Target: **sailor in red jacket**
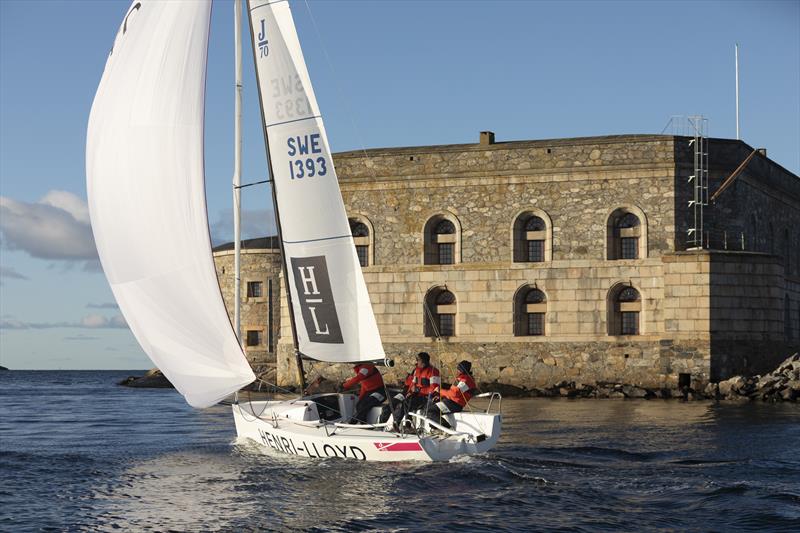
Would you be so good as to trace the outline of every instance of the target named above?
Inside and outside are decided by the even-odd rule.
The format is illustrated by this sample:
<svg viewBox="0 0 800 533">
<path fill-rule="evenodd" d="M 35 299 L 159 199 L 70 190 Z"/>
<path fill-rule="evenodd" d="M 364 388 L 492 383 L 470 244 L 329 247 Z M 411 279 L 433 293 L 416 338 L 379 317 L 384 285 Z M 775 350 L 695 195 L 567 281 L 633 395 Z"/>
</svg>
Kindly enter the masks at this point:
<svg viewBox="0 0 800 533">
<path fill-rule="evenodd" d="M 380 405 L 386 400 L 384 384 L 381 374 L 374 364 L 368 363 L 362 363 L 354 365 L 355 376 L 345 381 L 342 385 L 343 390 L 348 390 L 360 383 L 360 390 L 355 413 L 348 423 L 352 424 L 357 423 L 367 423 L 367 415 L 372 408 Z"/>
<path fill-rule="evenodd" d="M 399 430 L 399 425 L 409 412 L 426 408 L 429 402 L 438 400 L 441 381 L 439 370 L 430 364 L 430 355 L 426 352 L 420 352 L 416 357 L 416 365 L 412 372 L 406 377 L 404 394 L 399 394 L 394 398 L 399 401 L 393 412 L 393 418 L 395 430 Z"/>
<path fill-rule="evenodd" d="M 458 374 L 452 386 L 446 389 L 441 391 L 441 401 L 437 402 L 435 407 L 438 412 L 432 412 L 431 417 L 434 419 L 439 419 L 444 426 L 449 427 L 449 424 L 443 415 L 462 411 L 475 392 L 477 388 L 476 384 L 471 374 L 471 362 L 464 360 L 458 364 L 457 368 Z"/>
</svg>

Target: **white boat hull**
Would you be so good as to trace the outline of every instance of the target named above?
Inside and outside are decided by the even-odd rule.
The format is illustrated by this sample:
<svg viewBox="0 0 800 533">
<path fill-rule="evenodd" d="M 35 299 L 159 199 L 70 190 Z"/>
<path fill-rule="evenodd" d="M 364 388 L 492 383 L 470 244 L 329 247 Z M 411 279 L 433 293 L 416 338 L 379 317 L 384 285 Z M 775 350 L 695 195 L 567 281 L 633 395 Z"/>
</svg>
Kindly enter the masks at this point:
<svg viewBox="0 0 800 533">
<path fill-rule="evenodd" d="M 453 435 L 435 431 L 431 434 L 428 422 L 417 419 L 418 433 L 401 434 L 385 430 L 382 426 L 348 426 L 336 423 L 349 418 L 355 398 L 347 394 L 335 394 L 281 401 L 241 401 L 233 404 L 232 408 L 238 436 L 249 439 L 277 452 L 312 458 L 334 457 L 367 461 L 446 461 L 456 456 L 483 453 L 495 446 L 500 434 L 501 415 L 482 412 L 465 412 L 448 415 Z M 338 400 L 341 413 L 346 414 L 325 421 L 325 405 L 318 403 L 321 399 Z M 376 408 L 370 415 L 375 423 L 380 410 Z M 323 411 L 323 419 L 320 419 L 319 411 Z"/>
</svg>

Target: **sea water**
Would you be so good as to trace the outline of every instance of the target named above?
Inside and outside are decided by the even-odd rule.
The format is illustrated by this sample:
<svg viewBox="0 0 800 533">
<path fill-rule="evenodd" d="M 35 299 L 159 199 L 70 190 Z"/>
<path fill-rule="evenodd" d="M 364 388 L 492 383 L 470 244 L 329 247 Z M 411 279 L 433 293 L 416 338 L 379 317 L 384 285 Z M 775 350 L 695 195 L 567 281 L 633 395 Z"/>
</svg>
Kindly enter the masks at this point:
<svg viewBox="0 0 800 533">
<path fill-rule="evenodd" d="M 800 405 L 736 404 L 680 401 L 528 399 L 503 401 L 504 425 L 499 445 L 488 454 L 433 464 L 381 464 L 331 459 L 305 459 L 268 453 L 254 444 L 236 444 L 230 406 L 194 410 L 172 389 L 129 389 L 115 384 L 134 371 L 42 372 L 13 371 L 0 373 L 0 531 L 429 531 L 436 530 L 467 531 L 800 531 Z"/>
</svg>

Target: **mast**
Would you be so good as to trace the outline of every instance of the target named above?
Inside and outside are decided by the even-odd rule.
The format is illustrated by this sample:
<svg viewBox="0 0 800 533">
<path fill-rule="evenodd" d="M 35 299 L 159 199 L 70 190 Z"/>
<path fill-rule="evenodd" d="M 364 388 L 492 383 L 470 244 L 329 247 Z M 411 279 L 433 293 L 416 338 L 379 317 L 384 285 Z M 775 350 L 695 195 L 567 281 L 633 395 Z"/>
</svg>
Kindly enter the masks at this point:
<svg viewBox="0 0 800 533">
<path fill-rule="evenodd" d="M 735 77 L 736 105 L 736 139 L 740 141 L 740 129 L 739 106 L 739 46 L 737 42 L 735 45 Z"/>
<path fill-rule="evenodd" d="M 277 234 L 279 245 L 284 282 L 289 310 L 289 315 L 299 381 L 301 386 L 301 394 L 306 388 L 306 383 L 301 354 L 299 348 L 296 325 L 294 319 L 294 311 L 290 285 L 290 278 L 287 261 L 287 256 L 285 252 L 278 203 L 276 193 L 276 182 L 274 175 L 272 160 L 269 148 L 269 139 L 264 114 L 258 68 L 255 72 L 260 102 L 259 106 L 262 116 L 261 120 L 268 164 L 269 179 L 275 217 Z M 252 10 L 248 8 L 248 20 L 250 28 L 250 35 L 253 36 Z M 255 47 L 251 46 L 253 53 L 253 64 L 257 62 Z"/>
<path fill-rule="evenodd" d="M 234 158 L 233 191 L 234 239 L 234 327 L 237 338 L 242 345 L 240 310 L 241 306 L 241 280 L 240 276 L 241 266 L 241 171 L 242 137 L 241 119 L 242 91 L 241 4 L 240 0 L 234 0 L 235 74 L 235 101 L 234 124 Z"/>
</svg>

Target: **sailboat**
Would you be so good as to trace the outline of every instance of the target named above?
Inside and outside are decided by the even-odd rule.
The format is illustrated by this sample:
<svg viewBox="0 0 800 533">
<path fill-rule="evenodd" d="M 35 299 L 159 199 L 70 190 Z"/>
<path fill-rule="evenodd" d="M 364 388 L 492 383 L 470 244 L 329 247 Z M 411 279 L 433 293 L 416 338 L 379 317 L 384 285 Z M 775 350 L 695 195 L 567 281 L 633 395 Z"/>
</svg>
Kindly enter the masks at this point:
<svg viewBox="0 0 800 533">
<path fill-rule="evenodd" d="M 205 194 L 203 160 L 204 98 L 211 1 L 173 2 L 134 0 L 120 25 L 89 115 L 86 155 L 87 185 L 91 222 L 101 262 L 117 302 L 140 346 L 194 408 L 209 407 L 256 380 L 245 356 L 238 333 L 238 312 L 234 329 L 222 299 L 212 257 Z M 303 357 L 331 363 L 387 362 L 354 244 L 322 120 L 287 0 L 247 0 L 247 8 L 262 118 L 293 338 L 299 365 Z M 393 432 L 391 423 L 379 423 L 380 408 L 374 408 L 365 424 L 347 424 L 354 411 L 355 395 L 338 393 L 306 396 L 285 400 L 233 401 L 232 409 L 238 436 L 284 453 L 308 457 L 332 457 L 376 461 L 442 461 L 460 454 L 485 453 L 497 443 L 501 427 L 498 394 L 488 392 L 489 408 L 445 415 L 448 424 L 411 412 L 412 430 Z M 238 28 L 240 3 L 234 2 Z"/>
</svg>

